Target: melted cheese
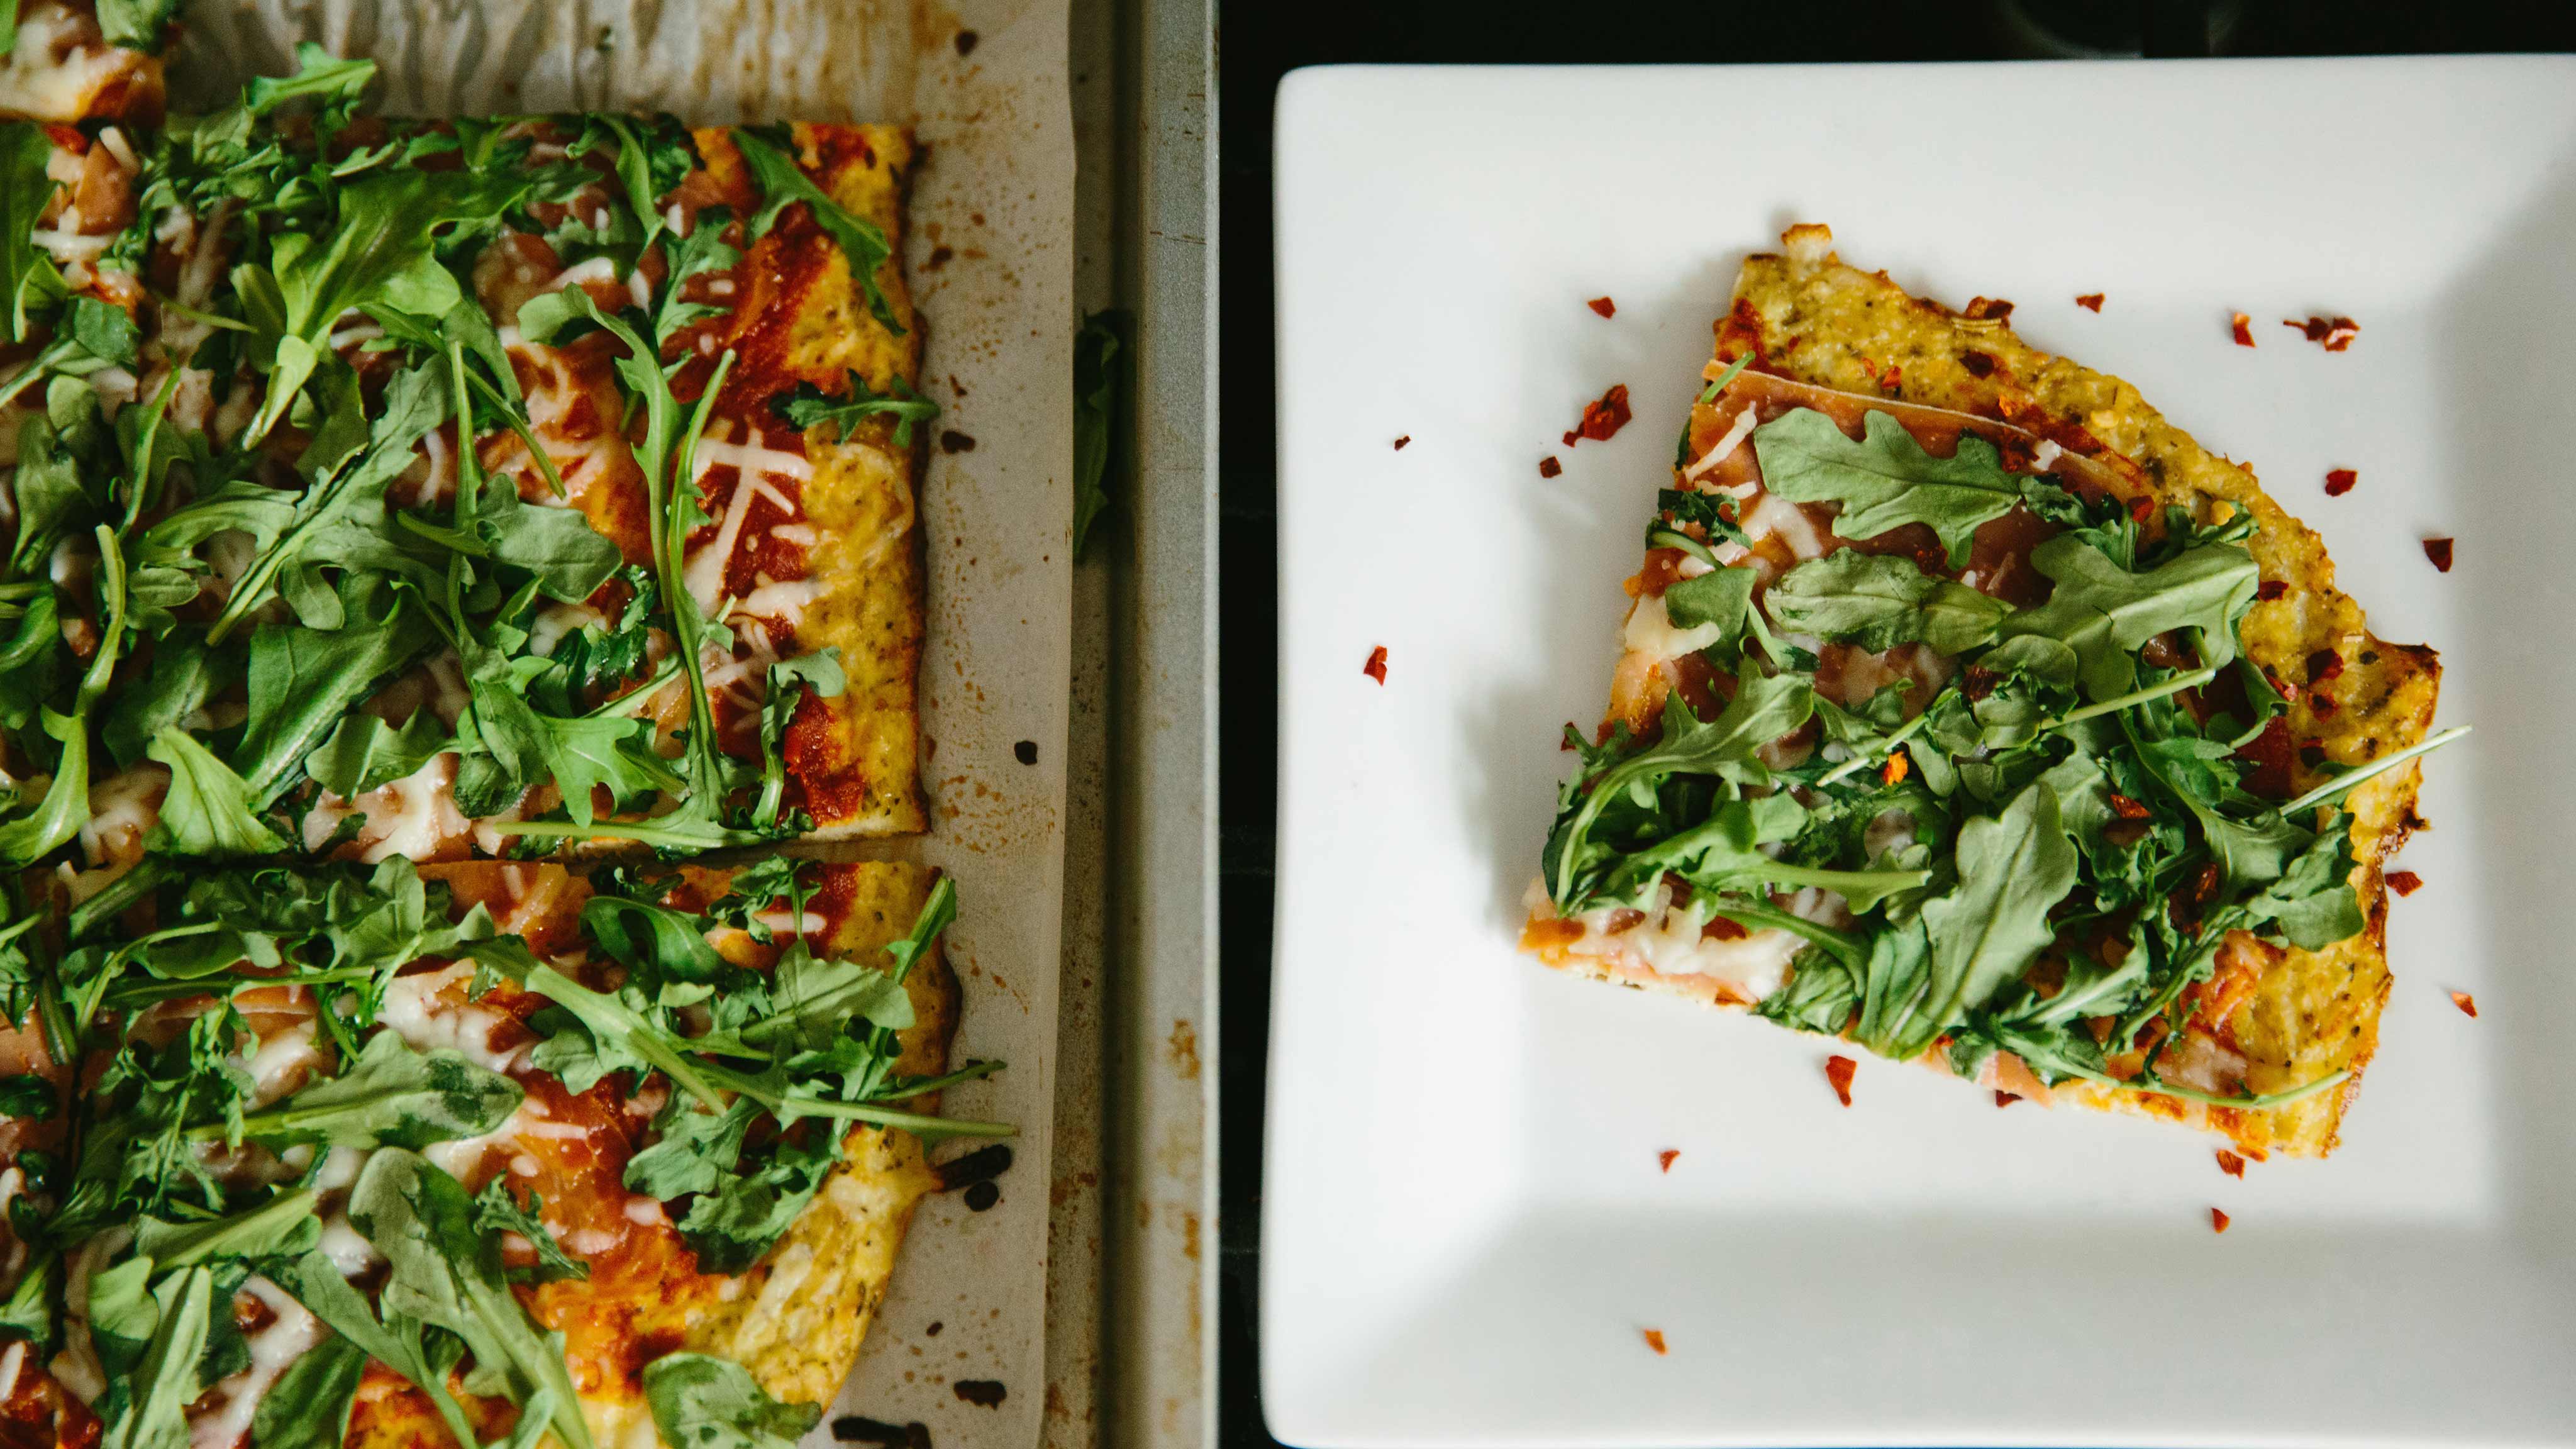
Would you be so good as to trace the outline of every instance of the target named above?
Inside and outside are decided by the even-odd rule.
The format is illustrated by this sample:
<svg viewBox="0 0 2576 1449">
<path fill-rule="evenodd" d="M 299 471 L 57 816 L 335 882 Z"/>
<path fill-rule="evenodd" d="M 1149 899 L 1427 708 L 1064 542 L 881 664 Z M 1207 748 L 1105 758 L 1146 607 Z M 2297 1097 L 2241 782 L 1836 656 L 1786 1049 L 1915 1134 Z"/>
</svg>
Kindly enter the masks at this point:
<svg viewBox="0 0 2576 1449">
<path fill-rule="evenodd" d="M 1659 660 L 1678 659 L 1719 642 L 1724 636 L 1724 628 L 1712 622 L 1683 630 L 1672 623 L 1663 595 L 1638 598 L 1632 608 L 1623 630 L 1623 644 L 1627 650 L 1648 655 Z"/>
<path fill-rule="evenodd" d="M 1820 558 L 1827 550 L 1825 541 L 1798 506 L 1766 491 L 1760 501 L 1741 521 L 1747 535 L 1756 542 L 1776 534 L 1800 560 Z"/>
<path fill-rule="evenodd" d="M 457 756 L 447 752 L 434 757 L 414 773 L 347 801 L 325 792 L 302 823 L 306 849 L 318 849 L 337 830 L 340 820 L 354 810 L 364 814 L 367 822 L 358 835 L 360 860 L 373 864 L 397 855 L 416 860 L 437 859 L 446 843 L 467 832 L 473 824 L 458 810 L 452 795 Z"/>
<path fill-rule="evenodd" d="M 275 1035 L 264 1038 L 245 1065 L 254 1082 L 250 1105 L 254 1109 L 267 1106 L 294 1091 L 322 1061 L 314 1043 L 315 1025 L 309 1019 Z"/>
<path fill-rule="evenodd" d="M 803 617 L 804 611 L 817 595 L 819 587 L 816 581 L 809 579 L 774 581 L 763 576 L 756 588 L 737 603 L 739 611 L 746 614 L 783 619 L 792 625 Z"/>
<path fill-rule="evenodd" d="M 469 962 L 459 962 L 435 970 L 398 976 L 387 988 L 380 1022 L 420 1050 L 451 1049 L 489 1070 L 503 1073 L 520 1064 L 522 1049 L 498 1049 L 491 1040 L 494 1029 L 511 1020 L 503 1013 L 475 1002 L 445 997 L 446 989 L 469 980 L 476 968 Z M 511 1127 L 507 1121 L 492 1137 L 498 1141 Z"/>
<path fill-rule="evenodd" d="M 139 54 L 118 49 L 89 33 L 83 18 L 60 6 L 37 6 L 19 18 L 15 45 L 0 66 L 0 112 L 65 123 L 83 119 L 92 100 L 123 73 L 146 63 Z"/>
<path fill-rule="evenodd" d="M 1755 403 L 1748 398 L 1728 430 L 1709 451 L 1691 465 L 1683 475 L 1686 481 L 1695 482 L 1733 454 L 1750 434 L 1757 423 Z"/>
</svg>

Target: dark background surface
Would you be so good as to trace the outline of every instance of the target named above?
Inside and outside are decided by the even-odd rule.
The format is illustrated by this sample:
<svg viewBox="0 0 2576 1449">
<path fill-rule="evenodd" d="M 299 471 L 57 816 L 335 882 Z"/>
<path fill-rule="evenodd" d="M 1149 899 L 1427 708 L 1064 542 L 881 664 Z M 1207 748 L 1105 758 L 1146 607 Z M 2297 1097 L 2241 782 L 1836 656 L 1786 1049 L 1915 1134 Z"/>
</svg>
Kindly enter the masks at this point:
<svg viewBox="0 0 2576 1449">
<path fill-rule="evenodd" d="M 1257 1282 L 1272 909 L 1276 771 L 1276 607 L 1271 218 L 1273 101 L 1281 75 L 1300 66 L 1336 63 L 1722 63 L 2027 59 L 2079 55 L 2309 55 L 2576 50 L 2576 5 L 2308 0 L 1844 0 L 1830 8 L 1806 4 L 1735 5 L 1722 0 L 1562 3 L 1518 0 L 1237 0 L 1220 4 L 1220 440 L 1220 755 L 1222 992 L 1219 1442 L 1227 1449 L 1269 1445 L 1258 1394 Z"/>
</svg>

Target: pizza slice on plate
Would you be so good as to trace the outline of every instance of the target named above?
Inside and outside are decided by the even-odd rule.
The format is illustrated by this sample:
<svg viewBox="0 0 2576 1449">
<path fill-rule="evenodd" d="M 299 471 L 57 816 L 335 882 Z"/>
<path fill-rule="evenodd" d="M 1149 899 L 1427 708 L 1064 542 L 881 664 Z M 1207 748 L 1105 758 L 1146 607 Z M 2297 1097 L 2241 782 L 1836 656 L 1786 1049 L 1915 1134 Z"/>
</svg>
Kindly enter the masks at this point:
<svg viewBox="0 0 2576 1449">
<path fill-rule="evenodd" d="M 9 1251 L 23 1266 L 0 1326 L 0 1420 L 23 1443 L 438 1446 L 552 1440 L 569 1449 L 801 1433 L 848 1374 L 918 1200 L 941 1185 L 921 1141 L 1007 1130 L 935 1117 L 938 1089 L 994 1065 L 947 1066 L 958 996 L 937 944 L 954 896 L 924 868 L 887 864 L 821 866 L 775 858 L 740 868 L 584 880 L 553 864 L 246 866 L 171 878 L 120 922 L 69 942 L 53 975 L 14 982 L 0 1181 L 13 1199 Z"/>
<path fill-rule="evenodd" d="M 2222 1133 L 2247 1153 L 2327 1154 L 2372 1054 L 2388 985 L 2382 865 L 2408 835 L 2440 674 L 2432 649 L 2380 641 L 2334 579 L 2319 539 L 2264 494 L 2251 473 L 2193 442 L 2121 381 L 2027 347 L 2005 325 L 2010 306 L 1981 300 L 1958 314 L 1839 262 L 1824 227 L 1798 226 L 1781 254 L 1747 260 L 1635 578 L 1608 718 L 1564 790 L 1523 939 L 1549 965 L 1735 1007 L 1901 1060 L 1923 1060 L 2017 1097 L 2149 1113 Z"/>
</svg>

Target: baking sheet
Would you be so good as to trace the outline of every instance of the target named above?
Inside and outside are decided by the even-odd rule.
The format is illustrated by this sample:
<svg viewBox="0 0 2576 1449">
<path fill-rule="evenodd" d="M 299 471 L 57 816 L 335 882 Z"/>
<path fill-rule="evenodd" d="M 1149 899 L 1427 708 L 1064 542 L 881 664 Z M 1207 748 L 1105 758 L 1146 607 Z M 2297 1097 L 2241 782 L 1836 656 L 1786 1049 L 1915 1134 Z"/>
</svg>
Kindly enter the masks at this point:
<svg viewBox="0 0 2576 1449">
<path fill-rule="evenodd" d="M 947 947 L 965 992 L 957 1055 L 1005 1059 L 1010 1069 L 949 1093 L 948 1112 L 1020 1124 L 998 1206 L 973 1214 L 951 1193 L 924 1202 L 856 1371 L 830 1412 L 927 1426 L 933 1445 L 1035 1445 L 1043 1402 L 1044 1318 L 1069 675 L 1073 149 L 1066 81 L 1066 0 L 196 0 L 172 79 L 175 105 L 217 104 L 249 73 L 290 71 L 297 40 L 379 61 L 389 110 L 418 114 L 625 108 L 665 108 L 693 122 L 913 120 L 924 147 L 912 194 L 906 265 L 926 335 L 922 388 L 944 408 L 938 427 L 974 443 L 931 450 L 921 490 L 930 607 L 920 678 L 930 835 L 835 852 L 920 859 L 955 874 L 962 910 Z M 1002 1386 L 991 1406 L 959 1394 L 961 1381 Z M 1019 763 L 1019 743 L 1035 744 L 1036 763 Z"/>
</svg>

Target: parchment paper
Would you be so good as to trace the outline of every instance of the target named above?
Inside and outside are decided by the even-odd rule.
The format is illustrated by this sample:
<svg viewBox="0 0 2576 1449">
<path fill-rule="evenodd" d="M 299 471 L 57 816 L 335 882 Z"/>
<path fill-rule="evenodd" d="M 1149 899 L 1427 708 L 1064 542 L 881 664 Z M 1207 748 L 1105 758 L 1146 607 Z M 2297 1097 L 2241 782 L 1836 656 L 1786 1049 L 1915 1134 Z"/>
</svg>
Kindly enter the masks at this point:
<svg viewBox="0 0 2576 1449">
<path fill-rule="evenodd" d="M 850 854 L 920 858 L 956 876 L 962 909 L 947 946 L 965 993 L 956 1057 L 1001 1057 L 1010 1069 L 948 1094 L 947 1111 L 1020 1125 L 998 1205 L 978 1215 L 949 1193 L 924 1202 L 855 1374 L 831 1412 L 926 1426 L 940 1449 L 1035 1445 L 1044 1396 L 1043 1337 L 1069 673 L 1073 149 L 1066 75 L 1066 0 L 383 0 L 194 0 L 171 83 L 177 106 L 220 104 L 249 73 L 292 71 L 291 46 L 301 39 L 380 63 L 389 110 L 420 115 L 631 107 L 667 109 L 690 121 L 913 121 L 926 148 L 913 187 L 906 265 L 926 333 L 922 388 L 944 408 L 937 428 L 973 441 L 932 448 L 921 492 L 927 558 L 928 630 L 920 677 L 931 834 Z M 956 1393 L 959 1381 L 1000 1383 L 1007 1397 L 988 1408 Z"/>
</svg>

